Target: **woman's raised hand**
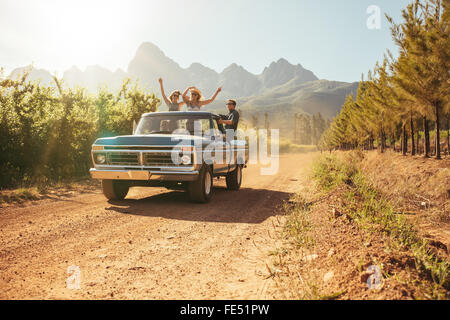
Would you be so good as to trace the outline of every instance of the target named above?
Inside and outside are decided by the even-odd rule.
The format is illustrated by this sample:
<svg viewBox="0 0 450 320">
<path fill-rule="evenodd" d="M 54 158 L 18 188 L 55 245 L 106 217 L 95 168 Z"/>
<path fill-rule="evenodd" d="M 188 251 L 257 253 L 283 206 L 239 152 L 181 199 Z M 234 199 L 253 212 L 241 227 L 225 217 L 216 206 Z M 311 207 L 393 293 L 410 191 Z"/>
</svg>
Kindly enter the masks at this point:
<svg viewBox="0 0 450 320">
<path fill-rule="evenodd" d="M 161 78 L 159 78 L 158 81 L 161 85 L 163 81 L 163 79 Z"/>
</svg>

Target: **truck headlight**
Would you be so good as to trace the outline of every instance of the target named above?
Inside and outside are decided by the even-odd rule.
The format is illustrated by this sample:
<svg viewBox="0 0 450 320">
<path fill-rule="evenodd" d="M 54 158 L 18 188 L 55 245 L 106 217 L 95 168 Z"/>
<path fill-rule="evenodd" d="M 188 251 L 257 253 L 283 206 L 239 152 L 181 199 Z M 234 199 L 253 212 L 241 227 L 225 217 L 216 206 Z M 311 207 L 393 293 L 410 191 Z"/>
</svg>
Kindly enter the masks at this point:
<svg viewBox="0 0 450 320">
<path fill-rule="evenodd" d="M 191 156 L 189 155 L 185 155 L 181 157 L 181 160 L 182 164 L 187 165 L 191 164 Z"/>
<path fill-rule="evenodd" d="M 106 162 L 106 158 L 105 154 L 97 154 L 96 157 L 96 163 L 100 164 L 104 164 Z"/>
</svg>

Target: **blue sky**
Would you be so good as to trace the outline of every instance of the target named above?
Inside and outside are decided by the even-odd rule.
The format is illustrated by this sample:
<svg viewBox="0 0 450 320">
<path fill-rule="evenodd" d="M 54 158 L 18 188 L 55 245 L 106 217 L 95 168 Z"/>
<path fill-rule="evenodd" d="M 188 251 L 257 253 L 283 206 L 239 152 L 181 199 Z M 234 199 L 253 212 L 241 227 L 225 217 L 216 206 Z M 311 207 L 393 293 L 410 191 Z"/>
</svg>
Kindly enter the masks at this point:
<svg viewBox="0 0 450 320">
<path fill-rule="evenodd" d="M 219 72 L 234 62 L 257 74 L 273 61 L 282 57 L 294 64 L 299 63 L 322 79 L 346 81 L 356 81 L 382 58 L 386 48 L 396 52 L 384 13 L 391 15 L 396 21 L 400 21 L 401 11 L 410 0 L 230 0 L 226 1 L 210 0 L 130 0 L 126 1 L 108 0 L 1 0 L 0 8 L 0 65 L 10 72 L 13 68 L 33 63 L 37 67 L 60 73 L 74 65 L 82 69 L 89 65 L 100 65 L 113 70 L 120 68 L 126 70 L 138 47 L 144 41 L 153 42 L 184 68 L 195 62 L 199 62 Z M 373 30 L 367 29 L 366 22 L 370 15 L 366 11 L 370 5 L 377 5 L 382 11 L 381 28 Z"/>
</svg>

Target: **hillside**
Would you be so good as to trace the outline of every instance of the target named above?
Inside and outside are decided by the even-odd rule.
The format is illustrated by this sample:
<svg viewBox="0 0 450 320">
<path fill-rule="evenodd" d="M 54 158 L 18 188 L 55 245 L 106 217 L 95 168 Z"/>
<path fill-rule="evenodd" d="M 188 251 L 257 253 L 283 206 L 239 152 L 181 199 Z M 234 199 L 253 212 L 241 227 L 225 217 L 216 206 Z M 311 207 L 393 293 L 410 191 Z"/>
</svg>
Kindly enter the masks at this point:
<svg viewBox="0 0 450 320">
<path fill-rule="evenodd" d="M 261 111 L 268 111 L 281 105 L 285 105 L 287 110 L 298 112 L 302 110 L 308 113 L 315 113 L 319 112 L 324 116 L 328 118 L 332 118 L 340 108 L 344 101 L 346 96 L 352 92 L 356 92 L 359 83 L 351 83 L 323 80 L 304 82 L 299 81 L 297 77 L 284 84 L 267 90 L 261 94 L 243 99 L 244 103 L 242 107 L 251 110 L 257 108 Z"/>
</svg>

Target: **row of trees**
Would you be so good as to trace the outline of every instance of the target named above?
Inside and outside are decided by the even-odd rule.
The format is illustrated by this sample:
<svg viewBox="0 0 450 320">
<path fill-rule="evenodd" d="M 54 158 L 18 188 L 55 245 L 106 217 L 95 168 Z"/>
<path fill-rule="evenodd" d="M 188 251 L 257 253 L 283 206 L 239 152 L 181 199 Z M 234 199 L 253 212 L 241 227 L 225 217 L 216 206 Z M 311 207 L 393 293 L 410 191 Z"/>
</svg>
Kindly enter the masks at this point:
<svg viewBox="0 0 450 320">
<path fill-rule="evenodd" d="M 396 24 L 390 16 L 386 16 L 391 25 L 392 38 L 399 49 L 399 54 L 396 58 L 388 51 L 382 63 L 377 63 L 374 69 L 368 73 L 367 80 L 362 79 L 356 97 L 349 95 L 339 113 L 321 139 L 320 146 L 324 149 L 346 149 L 362 147 L 373 148 L 376 141 L 383 153 L 389 140 L 392 145 L 400 138 L 403 155 L 408 151 L 408 134 L 411 138 L 411 154 L 415 155 L 420 140 L 423 140 L 423 152 L 427 158 L 430 154 L 430 120 L 434 122 L 435 157 L 441 159 L 441 149 L 440 132 L 446 124 L 448 132 L 450 83 L 449 73 L 450 67 L 450 31 L 449 27 L 450 15 L 450 0 L 415 0 L 402 11 L 403 22 Z M 422 123 L 423 137 L 418 133 Z"/>
<path fill-rule="evenodd" d="M 91 164 L 90 155 L 91 146 L 96 138 L 121 134 L 131 134 L 134 121 L 138 121 L 142 113 L 155 111 L 160 101 L 154 94 L 145 93 L 137 84 L 128 80 L 124 81 L 121 90 L 112 93 L 106 88 L 100 89 L 96 95 L 90 94 L 83 88 L 66 88 L 60 79 L 54 78 L 55 86 L 43 86 L 38 83 L 27 81 L 27 72 L 15 80 L 3 78 L 3 71 L 0 71 L 0 166 L 2 170 L 0 177 L 0 187 L 8 187 L 40 181 L 55 180 L 86 175 Z"/>
<path fill-rule="evenodd" d="M 324 119 L 320 112 L 312 116 L 305 113 L 295 113 L 292 115 L 294 122 L 290 122 L 287 124 L 278 117 L 280 115 L 265 113 L 252 113 L 250 121 L 247 124 L 254 128 L 263 128 L 267 130 L 271 128 L 282 128 L 282 133 L 284 137 L 296 144 L 305 145 L 316 145 L 318 144 L 323 133 L 330 125 L 331 121 L 327 119 Z M 243 117 L 242 110 L 238 110 L 242 119 Z M 262 116 L 260 121 L 258 115 Z"/>
<path fill-rule="evenodd" d="M 253 114 L 251 118 L 251 123 L 254 129 L 259 127 L 259 119 L 257 114 Z M 270 129 L 269 116 L 267 112 L 266 111 L 263 115 L 264 117 L 264 124 L 263 128 L 267 130 L 269 130 Z M 239 108 L 238 110 L 242 119 L 243 117 L 243 115 L 241 110 Z"/>
<path fill-rule="evenodd" d="M 308 114 L 294 114 L 294 143 L 305 145 L 318 145 L 320 138 L 326 129 L 329 125 L 329 120 L 325 120 L 320 113 L 316 115 L 309 116 Z"/>
</svg>

